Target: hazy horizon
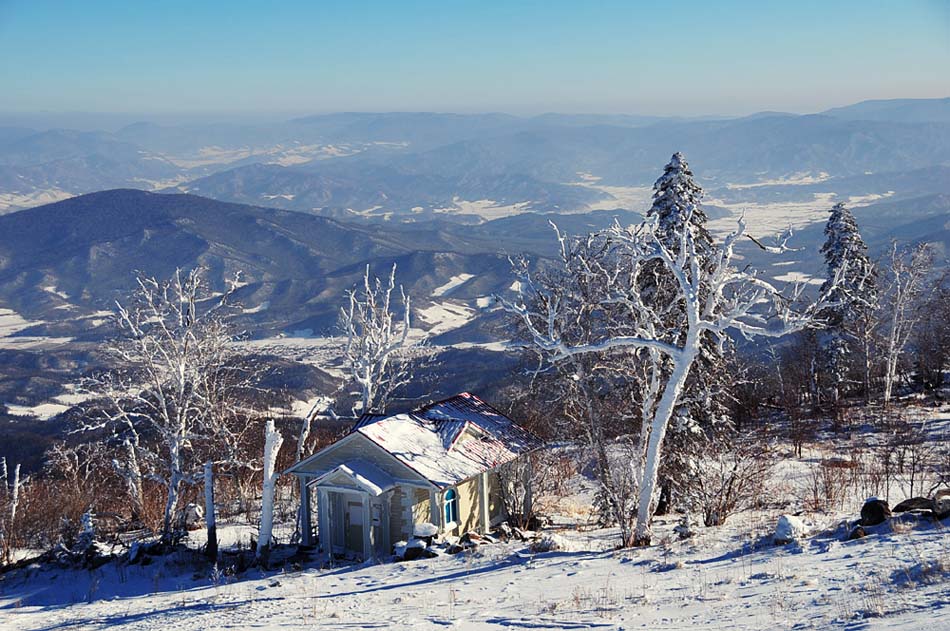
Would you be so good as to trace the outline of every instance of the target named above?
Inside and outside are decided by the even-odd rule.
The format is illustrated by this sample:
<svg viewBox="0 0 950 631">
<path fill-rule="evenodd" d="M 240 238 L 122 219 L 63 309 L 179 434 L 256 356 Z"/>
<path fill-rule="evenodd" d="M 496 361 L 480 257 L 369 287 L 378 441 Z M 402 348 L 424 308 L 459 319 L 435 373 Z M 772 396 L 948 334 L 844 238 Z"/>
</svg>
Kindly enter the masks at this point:
<svg viewBox="0 0 950 631">
<path fill-rule="evenodd" d="M 109 116 L 258 118 L 349 111 L 428 111 L 462 113 L 503 112 L 523 116 L 548 112 L 685 116 L 740 116 L 762 111 L 809 113 L 866 100 L 946 97 L 950 92 L 950 4 L 929 0 L 889 5 L 844 2 L 829 6 L 813 3 L 765 7 L 737 0 L 711 6 L 687 1 L 672 8 L 613 2 L 577 5 L 564 2 L 441 4 L 427 2 L 350 4 L 286 2 L 262 12 L 242 3 L 77 4 L 12 0 L 0 4 L 0 113 L 7 117 L 17 114 L 100 114 Z"/>
</svg>

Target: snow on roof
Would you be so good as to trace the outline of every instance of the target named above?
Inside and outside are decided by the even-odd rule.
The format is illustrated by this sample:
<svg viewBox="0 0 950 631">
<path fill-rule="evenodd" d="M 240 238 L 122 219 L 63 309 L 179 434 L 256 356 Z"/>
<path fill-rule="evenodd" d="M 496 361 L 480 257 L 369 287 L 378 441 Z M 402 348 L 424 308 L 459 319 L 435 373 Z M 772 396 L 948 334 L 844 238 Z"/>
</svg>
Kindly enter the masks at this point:
<svg viewBox="0 0 950 631">
<path fill-rule="evenodd" d="M 370 462 L 362 459 L 354 459 L 341 464 L 315 479 L 313 483 L 317 484 L 334 476 L 339 473 L 343 473 L 352 479 L 360 486 L 376 497 L 395 486 L 395 481 L 390 475 Z"/>
<path fill-rule="evenodd" d="M 463 393 L 444 401 L 438 402 L 409 413 L 381 417 L 377 415 L 364 417 L 354 430 L 362 434 L 429 481 L 440 486 L 451 486 L 480 473 L 510 461 L 542 444 L 540 440 L 471 394 Z M 460 440 L 467 430 L 471 434 L 466 439 Z"/>
</svg>

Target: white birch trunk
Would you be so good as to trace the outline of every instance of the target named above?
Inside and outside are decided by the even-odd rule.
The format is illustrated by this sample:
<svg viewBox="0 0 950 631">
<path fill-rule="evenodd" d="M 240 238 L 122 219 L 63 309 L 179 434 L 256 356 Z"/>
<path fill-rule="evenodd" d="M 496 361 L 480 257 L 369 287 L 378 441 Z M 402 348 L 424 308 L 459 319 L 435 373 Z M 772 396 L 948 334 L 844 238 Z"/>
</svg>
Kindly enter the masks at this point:
<svg viewBox="0 0 950 631">
<path fill-rule="evenodd" d="M 688 334 L 682 355 L 674 362 L 674 367 L 654 415 L 647 448 L 640 488 L 637 522 L 634 545 L 648 545 L 650 540 L 650 523 L 653 509 L 652 502 L 657 482 L 660 456 L 663 442 L 669 423 L 684 386 L 699 345 L 699 337 L 692 329 Z"/>
<path fill-rule="evenodd" d="M 20 478 L 20 470 L 21 466 L 18 462 L 14 469 L 12 489 L 10 503 L 9 530 L 11 534 L 14 532 L 14 527 L 19 500 Z M 8 537 L 8 547 L 13 545 L 12 537 Z"/>
<path fill-rule="evenodd" d="M 136 452 L 136 445 L 129 440 L 125 440 L 125 447 L 127 452 L 126 457 L 126 465 L 125 469 L 122 473 L 125 480 L 132 505 L 133 521 L 141 521 L 144 516 L 144 497 L 142 485 L 142 475 Z"/>
<path fill-rule="evenodd" d="M 174 520 L 178 505 L 180 489 L 183 478 L 180 465 L 180 444 L 176 439 L 169 442 L 170 475 L 168 486 L 168 494 L 163 521 L 163 529 L 162 538 L 165 543 L 170 543 L 173 537 L 173 532 L 175 528 Z"/>
<path fill-rule="evenodd" d="M 265 441 L 263 465 L 263 480 L 261 518 L 256 554 L 258 561 L 266 563 L 272 539 L 274 500 L 275 487 L 277 476 L 275 470 L 277 455 L 283 441 L 281 434 L 275 428 L 274 422 L 271 418 L 267 423 L 265 430 Z"/>
<path fill-rule="evenodd" d="M 898 285 L 894 311 L 888 333 L 888 344 L 886 360 L 883 404 L 885 408 L 889 407 L 893 392 L 893 386 L 896 379 L 897 365 L 900 353 L 899 343 L 898 339 L 901 314 L 900 312 L 902 305 L 903 298 L 900 286 Z"/>
</svg>

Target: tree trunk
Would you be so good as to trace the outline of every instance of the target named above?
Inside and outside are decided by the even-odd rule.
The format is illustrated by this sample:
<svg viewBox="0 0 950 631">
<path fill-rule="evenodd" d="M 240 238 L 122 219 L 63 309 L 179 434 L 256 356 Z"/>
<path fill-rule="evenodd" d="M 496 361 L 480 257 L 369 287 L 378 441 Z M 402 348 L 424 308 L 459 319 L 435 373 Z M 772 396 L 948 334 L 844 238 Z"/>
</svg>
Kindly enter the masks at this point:
<svg viewBox="0 0 950 631">
<path fill-rule="evenodd" d="M 144 497 L 142 483 L 142 476 L 141 469 L 138 462 L 136 451 L 135 450 L 137 445 L 126 439 L 125 446 L 127 451 L 126 460 L 126 468 L 125 476 L 129 495 L 132 506 L 132 522 L 141 522 L 144 518 Z"/>
<path fill-rule="evenodd" d="M 216 533 L 216 517 L 214 496 L 213 473 L 213 462 L 205 462 L 204 469 L 205 521 L 206 519 L 207 537 L 206 554 L 209 558 L 216 559 L 218 550 L 218 543 Z"/>
<path fill-rule="evenodd" d="M 663 440 L 680 395 L 685 385 L 692 364 L 698 351 L 699 339 L 692 330 L 687 336 L 682 355 L 674 363 L 673 370 L 665 387 L 653 420 L 641 484 L 638 508 L 637 524 L 633 542 L 633 546 L 645 546 L 650 544 L 651 534 L 652 501 L 657 482 L 660 456 Z"/>
<path fill-rule="evenodd" d="M 267 564 L 272 538 L 274 495 L 277 476 L 274 470 L 278 453 L 282 442 L 282 435 L 275 429 L 274 420 L 268 420 L 265 430 L 265 441 L 263 465 L 263 479 L 261 519 L 256 555 L 258 563 Z"/>
<path fill-rule="evenodd" d="M 168 493 L 163 520 L 162 541 L 167 544 L 171 543 L 173 538 L 174 520 L 178 505 L 181 483 L 183 478 L 180 465 L 180 444 L 176 441 L 172 441 L 169 446 L 170 477 L 168 487 Z"/>
</svg>

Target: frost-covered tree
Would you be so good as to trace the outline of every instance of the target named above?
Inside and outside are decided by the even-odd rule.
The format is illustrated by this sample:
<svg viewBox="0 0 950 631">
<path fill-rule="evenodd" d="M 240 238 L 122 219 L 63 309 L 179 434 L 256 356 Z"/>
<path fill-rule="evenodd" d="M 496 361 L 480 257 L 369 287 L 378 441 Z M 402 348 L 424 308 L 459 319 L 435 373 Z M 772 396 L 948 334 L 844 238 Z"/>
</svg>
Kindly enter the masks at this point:
<svg viewBox="0 0 950 631">
<path fill-rule="evenodd" d="M 914 364 L 917 378 L 926 391 L 935 391 L 943 385 L 945 371 L 950 365 L 950 284 L 950 275 L 945 271 L 941 278 L 935 284 L 935 292 L 921 306 L 921 312 L 927 316 L 921 318 L 915 330 L 913 344 L 915 358 Z"/>
<path fill-rule="evenodd" d="M 14 467 L 11 476 L 6 458 L 1 458 L 0 463 L 0 556 L 4 562 L 10 563 L 12 559 L 12 550 L 17 543 L 15 535 L 17 528 L 17 513 L 20 500 L 20 493 L 27 480 L 21 478 L 21 466 L 18 462 Z"/>
<path fill-rule="evenodd" d="M 683 153 L 676 152 L 664 169 L 664 173 L 655 181 L 653 189 L 653 203 L 647 214 L 648 218 L 657 218 L 657 237 L 673 254 L 677 254 L 683 232 L 688 229 L 698 256 L 706 266 L 712 264 L 710 259 L 715 249 L 713 240 L 705 225 L 708 219 L 701 205 L 703 190 L 695 180 Z"/>
<path fill-rule="evenodd" d="M 878 300 L 878 294 L 875 269 L 867 254 L 867 247 L 860 234 L 856 220 L 850 210 L 841 202 L 832 207 L 824 232 L 827 238 L 821 249 L 827 269 L 827 277 L 820 290 L 829 296 L 830 306 L 823 311 L 824 329 L 821 342 L 832 402 L 837 407 L 849 374 L 859 353 L 865 356 L 862 377 L 866 384 L 870 381 L 871 336 L 873 329 L 873 316 Z"/>
<path fill-rule="evenodd" d="M 392 393 L 411 379 L 408 357 L 410 325 L 410 299 L 400 285 L 399 290 L 402 306 L 401 317 L 394 312 L 393 295 L 396 288 L 395 278 L 396 268 L 394 264 L 386 282 L 371 277 L 370 268 L 367 264 L 361 288 L 347 291 L 347 305 L 341 309 L 340 324 L 346 339 L 344 357 L 349 380 L 355 389 L 356 402 L 353 408 L 354 415 L 372 412 L 384 412 Z"/>
<path fill-rule="evenodd" d="M 690 372 L 676 414 L 676 422 L 671 425 L 660 473 L 662 481 L 661 506 L 664 512 L 670 509 L 673 502 L 688 499 L 694 477 L 698 474 L 699 454 L 716 449 L 715 444 L 724 440 L 729 423 L 727 406 L 728 388 L 727 362 L 732 353 L 732 345 L 727 339 L 722 344 L 707 333 L 701 338 L 701 351 L 697 358 L 699 368 Z M 655 217 L 658 225 L 658 240 L 673 254 L 678 253 L 681 235 L 687 230 L 690 234 L 700 266 L 707 271 L 711 269 L 715 247 L 712 237 L 706 227 L 707 217 L 702 207 L 703 190 L 696 181 L 683 154 L 676 152 L 654 185 L 653 203 L 647 214 L 648 219 Z M 640 291 L 653 310 L 666 312 L 665 325 L 674 328 L 683 317 L 681 301 L 677 297 L 677 286 L 674 278 L 659 261 L 646 264 Z M 654 363 L 659 362 L 667 376 L 673 368 L 669 359 L 654 353 L 650 362 L 640 362 L 643 369 L 649 371 Z M 650 381 L 644 372 L 639 381 L 645 384 Z"/>
<path fill-rule="evenodd" d="M 582 355 L 608 353 L 635 353 L 650 366 L 651 383 L 643 390 L 648 398 L 641 407 L 644 422 L 640 425 L 639 444 L 630 465 L 635 472 L 638 493 L 636 530 L 625 545 L 648 545 L 658 477 L 667 431 L 683 405 L 687 382 L 703 351 L 704 338 L 708 335 L 719 345 L 727 344 L 729 331 L 751 338 L 757 336 L 779 337 L 812 325 L 818 310 L 827 304 L 826 294 L 838 286 L 833 282 L 818 302 L 799 310 L 792 308 L 801 297 L 800 287 L 790 296 L 783 296 L 774 286 L 746 267 L 740 268 L 733 264 L 735 244 L 745 233 L 745 222 L 740 220 L 737 229 L 708 252 L 698 231 L 681 230 L 675 248 L 667 247 L 667 232 L 656 214 L 638 226 L 617 226 L 572 241 L 560 235 L 561 264 L 568 274 L 597 280 L 604 287 L 591 301 L 571 293 L 572 284 L 537 283 L 526 261 L 515 266 L 520 288 L 517 300 L 499 299 L 504 309 L 516 316 L 533 345 L 552 363 L 566 362 Z M 645 274 L 655 274 L 657 265 L 673 280 L 675 310 L 668 309 L 669 303 L 658 303 L 641 291 Z M 588 340 L 570 340 L 562 334 L 581 319 L 604 321 Z M 610 255 L 591 257 L 585 253 L 591 240 Z M 689 209 L 683 225 L 690 224 Z"/>
<path fill-rule="evenodd" d="M 167 281 L 141 275 L 137 278 L 137 289 L 126 303 L 117 303 L 116 320 L 118 335 L 106 349 L 110 368 L 92 377 L 84 387 L 97 397 L 78 430 L 103 434 L 116 446 L 115 468 L 126 481 L 135 511 L 141 509 L 142 481 L 147 477 L 160 482 L 167 491 L 162 526 L 163 540 L 172 541 L 182 486 L 202 480 L 205 462 L 237 463 L 250 409 L 248 393 L 259 378 L 260 367 L 237 351 L 229 324 L 230 298 L 237 285 L 236 279 L 223 294 L 212 294 L 204 283 L 200 268 L 187 272 L 178 271 Z"/>
<path fill-rule="evenodd" d="M 933 252 L 931 247 L 924 243 L 913 248 L 900 249 L 894 241 L 891 248 L 885 295 L 884 339 L 885 343 L 884 403 L 885 407 L 889 406 L 897 376 L 898 365 L 916 325 L 922 316 L 920 300 L 931 285 L 927 282 L 933 267 Z"/>
</svg>

